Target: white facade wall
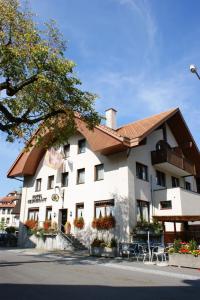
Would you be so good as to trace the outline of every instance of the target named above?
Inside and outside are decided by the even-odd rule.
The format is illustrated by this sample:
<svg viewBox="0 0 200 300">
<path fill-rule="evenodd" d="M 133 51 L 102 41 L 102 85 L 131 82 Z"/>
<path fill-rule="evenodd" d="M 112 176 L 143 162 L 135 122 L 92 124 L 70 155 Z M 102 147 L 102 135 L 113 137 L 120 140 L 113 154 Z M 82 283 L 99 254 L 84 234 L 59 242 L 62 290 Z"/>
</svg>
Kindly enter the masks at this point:
<svg viewBox="0 0 200 300">
<path fill-rule="evenodd" d="M 12 226 L 18 228 L 19 226 L 19 217 L 13 214 L 12 213 L 12 208 L 6 208 L 8 207 L 2 208 L 1 206 L 0 211 L 0 222 L 4 222 L 5 226 L 5 227 L 9 227 Z"/>
<path fill-rule="evenodd" d="M 85 223 L 85 229 L 81 231 L 90 236 L 91 224 L 94 217 L 94 201 L 115 199 L 115 211 L 116 219 L 118 219 L 116 230 L 119 235 L 121 230 L 120 221 L 122 215 L 122 210 L 125 210 L 126 204 L 128 197 L 128 168 L 126 162 L 126 153 L 124 152 L 108 156 L 104 156 L 99 154 L 93 153 L 90 149 L 88 143 L 86 146 L 86 153 L 77 154 L 78 146 L 78 141 L 84 137 L 80 135 L 76 135 L 69 139 L 70 149 L 70 154 L 69 158 L 65 159 L 62 169 L 58 170 L 55 170 L 45 165 L 45 158 L 42 159 L 39 165 L 35 176 L 25 179 L 25 187 L 23 188 L 22 203 L 22 208 L 20 217 L 20 221 L 23 223 L 28 219 L 28 208 L 39 207 L 39 221 L 42 223 L 46 219 L 46 206 L 52 206 L 53 221 L 60 223 L 58 210 L 63 208 L 68 209 L 68 221 L 72 224 L 75 217 L 76 203 L 84 203 L 84 211 L 83 216 Z M 63 172 L 69 172 L 69 178 L 68 187 L 63 187 L 64 193 L 64 201 L 60 198 L 58 202 L 51 201 L 51 196 L 55 193 L 54 189 L 48 190 L 47 187 L 48 176 L 53 175 L 55 176 L 55 186 L 61 186 L 61 173 Z M 96 181 L 94 179 L 94 174 L 95 166 L 102 163 L 104 164 L 104 180 Z M 85 184 L 77 184 L 77 170 L 85 167 Z M 32 199 L 32 195 L 42 194 L 42 198 L 46 198 L 45 202 L 33 204 L 28 204 L 27 201 Z M 35 185 L 37 177 L 42 179 L 42 184 L 41 191 L 35 192 Z M 127 223 L 126 228 L 123 228 L 123 234 L 128 235 L 129 228 Z M 72 226 L 72 232 L 77 234 L 77 230 Z"/>
<path fill-rule="evenodd" d="M 180 209 L 182 193 L 179 197 L 174 189 L 171 189 L 171 175 L 180 178 L 180 184 L 183 188 L 185 179 L 174 173 L 168 171 L 160 170 L 166 174 L 166 189 L 156 185 L 156 169 L 151 162 L 151 151 L 156 150 L 156 143 L 164 138 L 162 129 L 158 129 L 149 135 L 145 144 L 127 151 L 107 156 L 92 152 L 89 145 L 87 144 L 85 153 L 78 154 L 78 140 L 85 138 L 78 134 L 69 139 L 70 149 L 70 156 L 64 160 L 63 167 L 59 170 L 53 169 L 45 164 L 45 156 L 41 161 L 34 176 L 25 178 L 24 187 L 22 193 L 20 221 L 23 223 L 28 219 L 28 208 L 39 207 L 39 220 L 42 224 L 46 217 L 46 206 L 52 206 L 52 221 L 59 223 L 59 209 L 63 208 L 68 210 L 68 220 L 72 225 L 72 232 L 78 236 L 88 244 L 94 238 L 96 231 L 91 228 L 91 224 L 94 217 L 94 201 L 115 199 L 115 216 L 117 221 L 116 228 L 112 233 L 116 236 L 118 240 L 127 241 L 131 232 L 136 224 L 137 216 L 137 200 L 149 201 L 150 207 L 150 220 L 154 214 L 163 215 L 183 213 L 184 212 Z M 55 189 L 47 190 L 48 176 L 54 175 L 55 179 L 55 186 L 61 187 L 61 172 L 69 172 L 69 178 L 68 187 L 61 188 L 64 193 L 64 199 L 60 198 L 58 202 L 52 201 L 51 196 L 55 193 Z M 85 226 L 83 230 L 74 229 L 73 223 L 77 203 L 84 203 L 84 210 L 83 217 L 85 222 Z M 137 178 L 136 173 L 136 162 L 146 165 L 148 168 L 148 180 L 146 181 Z M 169 210 L 160 210 L 159 202 L 165 200 L 169 197 L 173 199 L 173 193 L 176 193 L 176 200 L 173 204 L 173 208 L 169 213 Z M 98 181 L 94 181 L 94 166 L 102 163 L 104 164 L 104 180 Z M 176 141 L 168 126 L 166 128 L 168 144 L 172 147 L 178 146 Z M 77 169 L 85 168 L 85 184 L 77 184 Z M 30 204 L 27 201 L 37 194 L 42 195 L 42 198 L 46 198 L 45 202 Z M 36 178 L 42 178 L 42 187 L 40 192 L 35 191 Z M 190 182 L 194 191 L 196 191 L 196 185 L 193 177 L 187 177 L 186 180 Z M 200 196 L 198 195 L 195 203 L 200 201 Z M 163 190 L 155 193 L 153 191 L 159 189 Z M 184 214 L 188 211 L 187 205 Z M 166 230 L 171 229 L 169 226 Z"/>
</svg>

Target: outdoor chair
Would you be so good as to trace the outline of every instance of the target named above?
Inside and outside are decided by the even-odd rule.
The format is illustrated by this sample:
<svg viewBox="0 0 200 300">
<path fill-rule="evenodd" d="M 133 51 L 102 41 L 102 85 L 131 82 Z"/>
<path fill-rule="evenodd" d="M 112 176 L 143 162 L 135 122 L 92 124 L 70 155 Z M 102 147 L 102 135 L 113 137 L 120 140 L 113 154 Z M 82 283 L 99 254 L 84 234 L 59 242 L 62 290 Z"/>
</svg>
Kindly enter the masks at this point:
<svg viewBox="0 0 200 300">
<path fill-rule="evenodd" d="M 137 244 L 133 244 L 123 243 L 124 244 L 120 244 L 119 253 L 121 257 L 126 256 L 129 258 L 132 257 L 136 257 L 137 259 L 138 251 L 138 246 Z"/>
<path fill-rule="evenodd" d="M 158 263 L 159 260 L 159 257 L 161 257 L 162 261 L 166 261 L 166 255 L 165 248 L 161 246 L 157 246 L 153 248 L 151 258 L 151 260 L 152 262 L 155 256 Z"/>
<path fill-rule="evenodd" d="M 143 261 L 144 262 L 146 258 L 149 258 L 149 252 L 147 247 L 145 246 L 139 245 L 138 248 L 137 262 L 141 257 Z"/>
</svg>

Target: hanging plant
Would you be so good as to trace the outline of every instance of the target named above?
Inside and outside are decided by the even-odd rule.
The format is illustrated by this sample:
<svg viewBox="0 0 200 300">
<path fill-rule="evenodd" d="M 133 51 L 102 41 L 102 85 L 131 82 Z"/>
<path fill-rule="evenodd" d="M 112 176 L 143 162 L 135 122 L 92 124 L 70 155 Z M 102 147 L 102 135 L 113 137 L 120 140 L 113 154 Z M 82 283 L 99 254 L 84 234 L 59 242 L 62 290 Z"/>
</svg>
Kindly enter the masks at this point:
<svg viewBox="0 0 200 300">
<path fill-rule="evenodd" d="M 83 229 L 84 225 L 84 221 L 83 217 L 79 217 L 79 218 L 74 219 L 74 226 L 79 229 Z"/>
</svg>

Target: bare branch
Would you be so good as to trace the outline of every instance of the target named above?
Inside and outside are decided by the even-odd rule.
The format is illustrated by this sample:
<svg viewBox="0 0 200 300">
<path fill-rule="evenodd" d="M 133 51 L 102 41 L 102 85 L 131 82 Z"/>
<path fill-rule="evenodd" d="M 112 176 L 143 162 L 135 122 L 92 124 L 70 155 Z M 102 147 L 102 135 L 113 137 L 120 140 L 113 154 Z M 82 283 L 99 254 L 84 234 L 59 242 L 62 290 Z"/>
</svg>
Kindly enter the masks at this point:
<svg viewBox="0 0 200 300">
<path fill-rule="evenodd" d="M 8 82 L 6 81 L 1 83 L 0 84 L 0 91 L 7 89 L 8 85 Z"/>
<path fill-rule="evenodd" d="M 16 86 L 12 86 L 9 82 L 9 85 L 6 90 L 7 95 L 10 96 L 14 96 L 17 92 L 21 90 L 26 86 L 38 80 L 38 74 L 36 74 L 18 84 Z"/>
</svg>

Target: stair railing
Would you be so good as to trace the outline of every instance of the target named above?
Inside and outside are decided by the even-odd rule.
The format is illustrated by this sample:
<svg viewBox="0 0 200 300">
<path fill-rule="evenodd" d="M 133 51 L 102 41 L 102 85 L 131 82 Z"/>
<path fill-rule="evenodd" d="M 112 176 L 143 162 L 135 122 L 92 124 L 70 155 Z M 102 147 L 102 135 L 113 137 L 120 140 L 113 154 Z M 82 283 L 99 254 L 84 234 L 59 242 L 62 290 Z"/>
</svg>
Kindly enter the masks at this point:
<svg viewBox="0 0 200 300">
<path fill-rule="evenodd" d="M 74 246 L 73 240 L 69 237 L 70 236 L 66 234 L 62 231 L 62 227 L 64 230 L 64 225 L 61 224 L 61 228 L 58 228 L 58 232 L 65 238 L 68 240 L 70 244 Z"/>
</svg>

